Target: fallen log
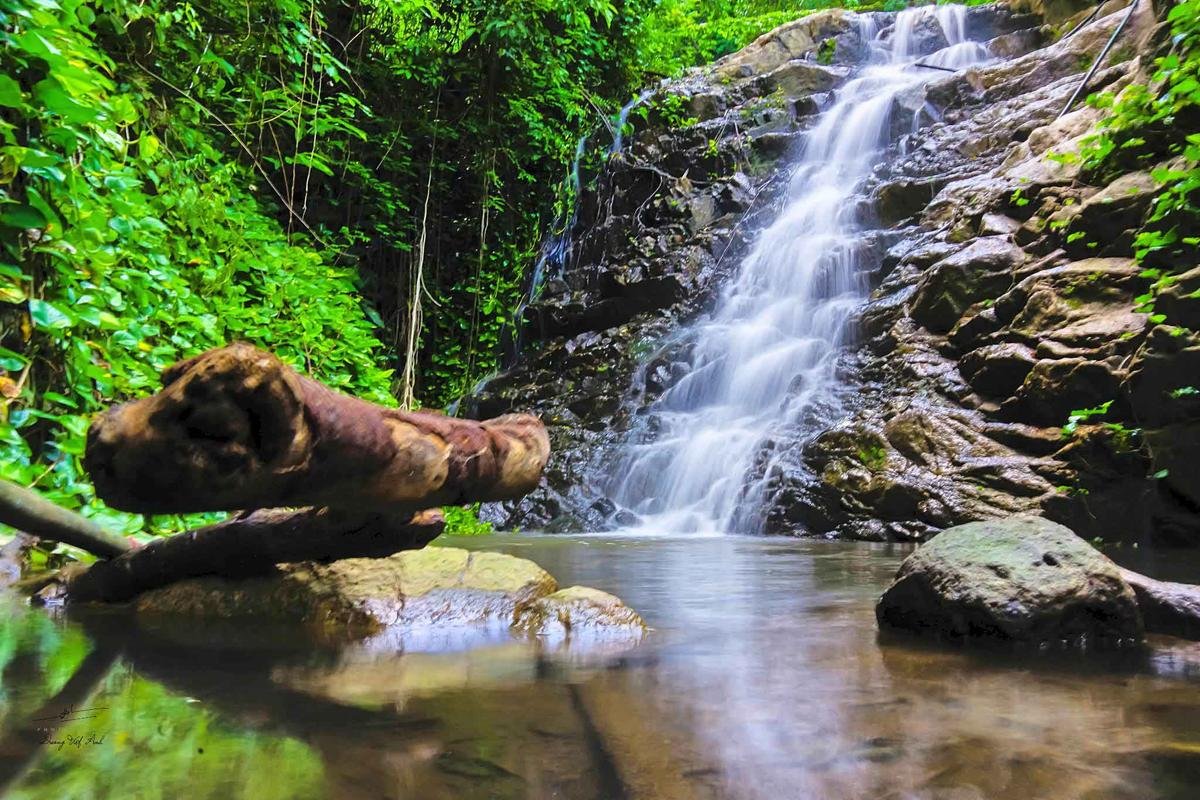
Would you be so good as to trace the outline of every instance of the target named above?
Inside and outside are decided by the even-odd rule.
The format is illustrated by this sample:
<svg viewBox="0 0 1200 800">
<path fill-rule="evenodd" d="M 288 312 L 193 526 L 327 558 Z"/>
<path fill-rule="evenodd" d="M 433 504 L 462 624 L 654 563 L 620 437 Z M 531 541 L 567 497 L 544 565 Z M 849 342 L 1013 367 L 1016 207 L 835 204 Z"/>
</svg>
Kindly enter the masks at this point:
<svg viewBox="0 0 1200 800">
<path fill-rule="evenodd" d="M 89 432 L 84 461 L 100 497 L 115 508 L 144 513 L 174 513 L 306 505 L 380 511 L 395 515 L 436 506 L 519 498 L 536 486 L 549 454 L 549 440 L 541 422 L 531 415 L 508 415 L 482 422 L 456 419 L 432 412 L 409 412 L 383 407 L 339 393 L 299 374 L 272 355 L 245 344 L 234 344 L 173 365 L 163 373 L 164 390 L 152 396 L 116 406 L 96 419 Z"/>
<path fill-rule="evenodd" d="M 429 510 L 406 517 L 374 512 L 354 512 L 324 508 L 307 508 L 296 510 L 269 509 L 252 512 L 213 525 L 159 539 L 108 561 L 100 561 L 67 581 L 66 596 L 72 602 L 124 602 L 146 591 L 188 578 L 207 576 L 238 578 L 267 574 L 279 563 L 305 561 L 327 561 L 352 557 L 385 557 L 402 550 L 421 548 L 444 530 L 442 512 Z"/>
<path fill-rule="evenodd" d="M 133 546 L 130 540 L 107 532 L 97 524 L 82 516 L 45 499 L 32 490 L 0 479 L 0 523 L 6 524 L 20 531 L 37 537 L 66 543 L 103 558 L 115 557 L 131 550 Z"/>
<path fill-rule="evenodd" d="M 1121 575 L 1134 590 L 1145 628 L 1148 632 L 1172 635 L 1191 640 L 1200 640 L 1200 586 L 1156 580 L 1121 567 Z"/>
</svg>

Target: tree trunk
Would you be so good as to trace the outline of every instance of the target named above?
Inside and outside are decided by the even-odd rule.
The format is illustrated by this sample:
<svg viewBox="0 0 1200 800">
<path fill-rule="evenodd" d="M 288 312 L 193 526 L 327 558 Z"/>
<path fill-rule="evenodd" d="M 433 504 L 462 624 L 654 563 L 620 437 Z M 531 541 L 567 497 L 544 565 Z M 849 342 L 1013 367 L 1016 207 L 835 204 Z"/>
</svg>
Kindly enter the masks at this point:
<svg viewBox="0 0 1200 800">
<path fill-rule="evenodd" d="M 384 557 L 400 551 L 422 547 L 441 533 L 445 525 L 440 511 L 425 511 L 411 517 L 368 512 L 337 511 L 322 507 L 296 510 L 261 510 L 206 527 L 160 539 L 112 560 L 99 562 L 67 581 L 66 594 L 71 602 L 124 602 L 146 591 L 188 578 L 211 575 L 238 578 L 271 573 L 277 563 L 305 561 L 326 561 L 351 557 Z"/>
<path fill-rule="evenodd" d="M 1200 586 L 1161 581 L 1121 568 L 1122 576 L 1135 592 L 1145 627 L 1148 632 L 1171 635 L 1191 640 L 1200 640 Z"/>
<path fill-rule="evenodd" d="M 549 455 L 549 440 L 541 421 L 530 415 L 508 415 L 482 422 L 460 420 L 429 412 L 409 412 L 386 408 L 335 392 L 299 374 L 272 355 L 240 342 L 176 364 L 163 372 L 164 389 L 155 395 L 114 407 L 96 419 L 90 431 L 84 460 L 100 496 L 113 507 L 144 513 L 172 513 L 308 505 L 403 515 L 436 506 L 518 498 L 535 488 Z"/>
</svg>

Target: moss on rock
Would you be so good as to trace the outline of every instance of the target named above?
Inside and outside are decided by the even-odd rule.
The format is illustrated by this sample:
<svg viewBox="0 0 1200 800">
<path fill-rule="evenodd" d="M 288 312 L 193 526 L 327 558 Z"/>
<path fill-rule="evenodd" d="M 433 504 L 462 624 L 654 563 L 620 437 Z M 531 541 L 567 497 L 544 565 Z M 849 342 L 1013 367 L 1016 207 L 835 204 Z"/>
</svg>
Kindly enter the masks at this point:
<svg viewBox="0 0 1200 800">
<path fill-rule="evenodd" d="M 920 547 L 902 563 L 896 579 L 881 598 L 875 610 L 880 626 L 955 639 L 994 640 L 1036 644 L 1083 641 L 1100 644 L 1121 645 L 1142 641 L 1144 630 L 1135 595 L 1115 564 L 1067 528 L 1036 516 L 1017 516 L 1006 519 L 975 522 L 948 529 Z"/>
<path fill-rule="evenodd" d="M 378 559 L 345 559 L 326 564 L 305 563 L 281 565 L 275 575 L 241 580 L 206 578 L 184 581 L 142 595 L 135 604 L 139 618 L 149 623 L 182 617 L 203 621 L 251 618 L 270 622 L 301 625 L 326 641 L 346 641 L 418 627 L 511 626 L 520 631 L 540 632 L 552 622 L 567 634 L 574 629 L 607 627 L 640 631 L 644 627 L 640 617 L 618 599 L 598 590 L 575 587 L 560 591 L 554 578 L 533 562 L 504 554 L 431 547 Z"/>
</svg>

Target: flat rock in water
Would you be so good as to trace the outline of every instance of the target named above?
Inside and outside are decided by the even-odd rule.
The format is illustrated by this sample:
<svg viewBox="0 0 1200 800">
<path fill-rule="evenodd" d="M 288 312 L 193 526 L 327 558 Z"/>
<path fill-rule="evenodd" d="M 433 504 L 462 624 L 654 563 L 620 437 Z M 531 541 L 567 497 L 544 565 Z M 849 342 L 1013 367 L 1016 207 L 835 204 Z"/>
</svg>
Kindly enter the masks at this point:
<svg viewBox="0 0 1200 800">
<path fill-rule="evenodd" d="M 442 547 L 429 547 L 376 559 L 345 559 L 325 564 L 305 563 L 280 565 L 276 575 L 239 580 L 213 577 L 187 580 L 143 594 L 135 604 L 141 620 L 186 617 L 203 622 L 251 618 L 257 621 L 302 625 L 326 641 L 387 640 L 402 645 L 407 635 L 447 631 L 511 629 L 519 633 L 555 634 L 560 638 L 608 633 L 639 639 L 645 627 L 640 617 L 618 599 L 598 590 L 576 587 L 560 590 L 554 578 L 533 562 L 503 554 Z"/>
<path fill-rule="evenodd" d="M 1060 642 L 1117 645 L 1140 642 L 1145 632 L 1135 596 L 1116 565 L 1067 528 L 1039 517 L 1018 516 L 1005 519 L 975 522 L 948 529 L 921 546 L 902 563 L 895 580 L 876 605 L 879 626 L 952 639 L 989 640 L 1036 644 Z"/>
</svg>

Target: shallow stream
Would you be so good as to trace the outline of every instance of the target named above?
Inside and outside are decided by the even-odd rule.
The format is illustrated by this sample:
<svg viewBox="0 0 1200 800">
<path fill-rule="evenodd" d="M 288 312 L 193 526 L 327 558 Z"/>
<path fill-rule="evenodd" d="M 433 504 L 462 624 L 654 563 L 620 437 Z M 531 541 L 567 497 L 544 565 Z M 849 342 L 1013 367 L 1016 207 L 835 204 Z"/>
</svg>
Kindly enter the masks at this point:
<svg viewBox="0 0 1200 800">
<path fill-rule="evenodd" d="M 641 646 L 551 652 L 535 643 L 499 639 L 469 647 L 446 639 L 403 654 L 320 649 L 289 633 L 244 624 L 225 632 L 177 627 L 149 636 L 113 614 L 58 620 L 36 609 L 9 608 L 0 627 L 0 779 L 14 798 L 214 798 L 349 798 L 578 800 L 756 798 L 1194 798 L 1200 771 L 1200 646 L 1162 639 L 1147 651 L 1112 657 L 968 652 L 879 639 L 871 609 L 907 547 L 738 537 L 656 538 L 516 535 L 450 541 L 455 546 L 495 549 L 535 560 L 566 585 L 581 583 L 616 593 L 642 613 L 655 631 Z M 1133 564 L 1151 573 L 1196 581 L 1196 561 L 1166 555 Z M 30 723 L 69 709 L 69 719 Z"/>
</svg>

